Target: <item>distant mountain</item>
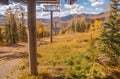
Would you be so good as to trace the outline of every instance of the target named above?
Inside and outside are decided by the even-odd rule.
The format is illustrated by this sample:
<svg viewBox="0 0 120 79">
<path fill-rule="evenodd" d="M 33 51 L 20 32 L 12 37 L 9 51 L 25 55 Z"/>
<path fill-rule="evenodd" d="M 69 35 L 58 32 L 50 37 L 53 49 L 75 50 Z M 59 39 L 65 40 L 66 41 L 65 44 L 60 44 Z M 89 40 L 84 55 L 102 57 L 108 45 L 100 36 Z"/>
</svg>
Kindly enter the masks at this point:
<svg viewBox="0 0 120 79">
<path fill-rule="evenodd" d="M 103 19 L 109 15 L 107 13 L 109 12 L 103 12 L 99 14 L 85 14 L 87 13 L 76 14 L 79 19 L 80 17 L 84 16 L 91 19 L 100 19 L 105 20 Z M 54 17 L 54 21 L 59 22 L 65 23 L 70 20 L 74 18 L 74 14 L 72 14 L 62 17 Z M 45 19 L 41 18 L 36 20 L 44 20 L 42 21 L 49 24 L 50 23 L 50 19 Z M 0 25 L 3 24 L 4 24 L 2 20 L 6 17 L 4 15 L 0 15 Z M 27 24 L 27 19 L 26 22 Z"/>
<path fill-rule="evenodd" d="M 60 20 L 65 21 L 70 20 L 75 16 L 71 14 L 63 17 L 60 17 Z"/>
<path fill-rule="evenodd" d="M 0 15 L 0 26 L 6 25 L 5 24 L 4 19 L 6 17 L 4 15 Z"/>
<path fill-rule="evenodd" d="M 0 20 L 5 18 L 5 16 L 4 15 L 0 15 Z"/>
<path fill-rule="evenodd" d="M 62 17 L 54 17 L 54 21 L 63 21 L 63 22 L 71 20 L 73 17 L 74 19 L 74 14 L 69 14 L 69 15 Z M 87 14 L 83 13 L 81 14 L 77 14 L 78 19 L 79 18 L 83 16 L 88 17 L 92 17 L 97 15 L 99 14 Z M 49 19 L 44 19 L 40 18 L 45 22 L 49 22 L 51 20 Z M 39 20 L 41 19 L 36 19 Z"/>
<path fill-rule="evenodd" d="M 47 19 L 41 18 L 36 20 L 41 20 L 46 23 L 47 22 L 51 21 L 49 20 L 51 19 Z"/>
<path fill-rule="evenodd" d="M 103 12 L 99 14 L 87 14 L 89 13 L 85 14 L 87 13 L 76 14 L 78 18 L 80 18 L 84 16 L 85 17 L 91 19 L 96 19 L 105 20 L 105 17 L 106 19 L 109 15 L 109 13 L 107 12 Z M 74 18 L 74 14 L 72 14 L 62 17 L 55 17 L 54 20 L 57 21 L 64 21 L 62 22 L 68 21 Z"/>
<path fill-rule="evenodd" d="M 74 14 L 69 14 L 69 15 L 62 17 L 55 17 L 56 20 L 56 18 L 62 21 L 66 21 L 71 20 L 74 16 Z M 81 17 L 84 16 L 88 18 L 94 16 L 98 15 L 96 14 L 89 14 L 83 13 L 81 14 L 76 14 L 79 19 Z"/>
</svg>

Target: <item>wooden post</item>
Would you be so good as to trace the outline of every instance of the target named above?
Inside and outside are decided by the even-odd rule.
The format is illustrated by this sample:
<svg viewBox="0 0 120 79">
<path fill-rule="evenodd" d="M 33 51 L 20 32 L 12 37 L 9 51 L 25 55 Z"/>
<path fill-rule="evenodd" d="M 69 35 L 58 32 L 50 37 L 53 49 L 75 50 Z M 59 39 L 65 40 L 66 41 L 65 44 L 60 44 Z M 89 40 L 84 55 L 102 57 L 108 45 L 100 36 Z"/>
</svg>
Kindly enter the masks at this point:
<svg viewBox="0 0 120 79">
<path fill-rule="evenodd" d="M 52 44 L 53 40 L 53 11 L 50 11 L 51 18 L 51 22 L 50 35 L 50 41 Z"/>
<path fill-rule="evenodd" d="M 36 0 L 28 0 L 28 36 L 29 50 L 29 63 L 30 71 L 30 75 L 37 75 L 38 74 L 37 67 L 37 58 L 36 54 L 37 50 L 36 43 Z"/>
<path fill-rule="evenodd" d="M 0 0 L 0 4 L 3 4 L 8 5 L 9 4 L 9 0 Z"/>
</svg>

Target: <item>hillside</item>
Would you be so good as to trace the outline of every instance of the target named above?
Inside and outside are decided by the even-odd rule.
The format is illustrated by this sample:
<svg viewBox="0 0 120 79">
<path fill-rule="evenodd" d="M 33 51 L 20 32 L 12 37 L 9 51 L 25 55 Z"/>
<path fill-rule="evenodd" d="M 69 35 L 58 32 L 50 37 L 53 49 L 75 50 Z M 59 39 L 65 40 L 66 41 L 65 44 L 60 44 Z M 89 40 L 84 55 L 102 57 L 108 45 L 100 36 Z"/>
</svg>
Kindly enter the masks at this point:
<svg viewBox="0 0 120 79">
<path fill-rule="evenodd" d="M 79 79 L 83 78 L 84 79 L 90 78 L 91 79 L 115 79 L 113 78 L 119 79 L 120 76 L 116 74 L 120 74 L 119 67 L 111 67 L 108 65 L 107 64 L 105 68 L 97 59 L 96 62 L 91 61 L 92 56 L 93 57 L 95 57 L 98 59 L 102 57 L 101 53 L 99 52 L 98 51 L 96 55 L 95 52 L 88 52 L 90 40 L 90 36 L 91 34 L 94 35 L 93 38 L 94 39 L 98 38 L 100 33 L 100 30 L 96 30 L 98 31 L 93 31 L 86 33 L 80 33 L 65 35 L 64 36 L 62 35 L 54 37 L 54 40 L 55 42 L 51 44 L 47 42 L 50 40 L 47 38 L 41 39 L 39 42 L 37 51 L 38 63 L 38 68 L 39 74 L 38 79 L 74 79 L 74 78 Z M 28 66 L 28 58 L 24 58 L 23 60 L 23 64 L 20 65 L 17 70 L 16 70 L 12 73 L 10 79 L 12 76 L 12 75 L 16 74 L 16 77 L 14 78 L 24 79 L 28 79 L 32 77 L 30 76 L 29 77 Z M 106 56 L 105 59 L 103 56 L 103 58 L 99 60 L 102 61 L 107 60 Z M 94 73 L 94 78 L 90 75 L 93 75 Z M 36 77 L 33 77 L 31 78 L 33 79 Z M 25 55 L 27 54 L 25 51 Z M 93 50 L 95 50 L 94 48 Z M 94 63 L 94 67 L 93 65 Z M 42 43 L 43 42 L 45 43 Z M 93 70 L 95 71 L 92 71 Z"/>
</svg>

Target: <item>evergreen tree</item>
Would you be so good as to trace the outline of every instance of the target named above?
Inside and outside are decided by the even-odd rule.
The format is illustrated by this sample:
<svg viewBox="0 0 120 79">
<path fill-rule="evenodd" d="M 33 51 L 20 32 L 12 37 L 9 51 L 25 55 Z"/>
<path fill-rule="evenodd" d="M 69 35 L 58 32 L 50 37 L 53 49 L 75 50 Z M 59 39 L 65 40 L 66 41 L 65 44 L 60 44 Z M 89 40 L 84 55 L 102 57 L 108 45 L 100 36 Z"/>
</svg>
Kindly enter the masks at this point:
<svg viewBox="0 0 120 79">
<path fill-rule="evenodd" d="M 11 32 L 12 44 L 14 44 L 18 42 L 18 34 L 16 22 L 14 13 L 13 15 L 12 13 L 11 18 L 11 24 L 10 22 L 11 26 Z"/>
<path fill-rule="evenodd" d="M 76 32 L 80 32 L 80 30 L 81 30 L 79 21 L 77 21 L 76 28 Z"/>
<path fill-rule="evenodd" d="M 84 21 L 83 22 L 82 21 L 80 25 L 81 29 L 81 32 L 85 32 L 85 25 Z"/>
<path fill-rule="evenodd" d="M 73 19 L 71 29 L 74 34 L 75 32 L 75 24 Z"/>
<path fill-rule="evenodd" d="M 6 39 L 6 43 L 7 45 L 11 45 L 17 43 L 18 41 L 18 31 L 17 27 L 15 14 L 11 11 L 13 9 L 10 8 L 6 10 L 6 20 L 7 22 L 5 34 Z"/>
<path fill-rule="evenodd" d="M 6 24 L 5 33 L 6 44 L 9 45 L 11 45 L 12 41 L 11 43 L 12 40 L 11 39 L 11 33 L 10 24 Z"/>
<path fill-rule="evenodd" d="M 85 24 L 86 28 L 85 26 L 85 31 L 88 31 L 90 28 L 90 21 L 87 19 L 86 18 Z"/>
<path fill-rule="evenodd" d="M 112 61 L 114 61 L 113 65 L 117 65 L 118 61 L 117 63 L 118 56 L 120 56 L 120 23 L 116 21 L 119 16 L 118 12 L 119 10 L 118 6 L 119 0 L 110 0 L 111 4 L 110 8 L 111 7 L 110 13 L 109 20 L 108 22 L 104 24 L 104 28 L 102 33 L 101 36 L 102 43 L 104 44 L 103 48 L 103 52 L 107 53 L 111 58 Z"/>
<path fill-rule="evenodd" d="M 21 42 L 27 42 L 27 34 L 25 25 L 24 20 L 24 14 L 22 12 L 21 17 L 22 15 L 21 20 L 21 22 L 18 28 L 18 33 L 20 43 Z"/>
</svg>

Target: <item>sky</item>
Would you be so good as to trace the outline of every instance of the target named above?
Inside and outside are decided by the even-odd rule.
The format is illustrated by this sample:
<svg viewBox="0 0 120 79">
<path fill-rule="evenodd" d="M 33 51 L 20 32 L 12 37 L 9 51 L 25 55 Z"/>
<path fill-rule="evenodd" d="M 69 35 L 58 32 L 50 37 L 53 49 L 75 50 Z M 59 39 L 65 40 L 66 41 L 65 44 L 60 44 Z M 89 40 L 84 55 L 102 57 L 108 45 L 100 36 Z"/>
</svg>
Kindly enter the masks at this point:
<svg viewBox="0 0 120 79">
<path fill-rule="evenodd" d="M 72 5 L 69 5 L 68 2 L 64 2 L 64 0 L 61 0 L 60 8 L 60 12 L 54 12 L 54 17 L 63 17 L 70 14 L 79 14 L 83 13 L 90 14 L 98 14 L 102 12 L 107 11 L 109 8 L 109 0 L 77 0 L 77 2 Z M 22 3 L 9 2 L 11 3 L 8 5 L 1 5 L 0 3 L 0 15 L 4 15 L 7 8 L 11 7 L 13 9 L 17 7 L 21 10 L 21 9 L 24 10 L 24 11 L 27 15 L 27 5 Z M 50 16 L 50 12 L 44 12 L 43 9 L 45 4 L 37 4 L 36 6 L 37 10 L 36 17 L 39 18 L 49 18 Z"/>
</svg>

